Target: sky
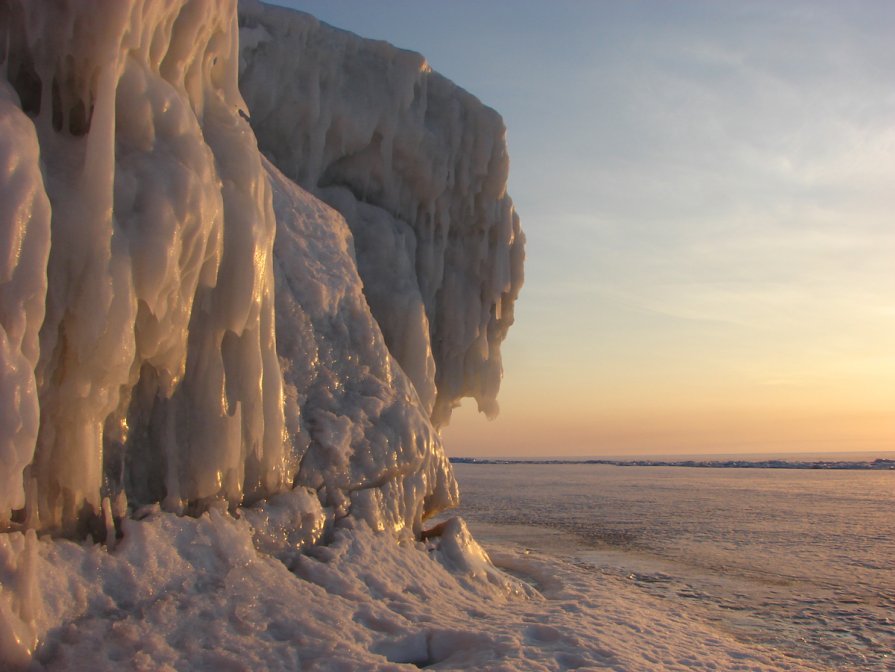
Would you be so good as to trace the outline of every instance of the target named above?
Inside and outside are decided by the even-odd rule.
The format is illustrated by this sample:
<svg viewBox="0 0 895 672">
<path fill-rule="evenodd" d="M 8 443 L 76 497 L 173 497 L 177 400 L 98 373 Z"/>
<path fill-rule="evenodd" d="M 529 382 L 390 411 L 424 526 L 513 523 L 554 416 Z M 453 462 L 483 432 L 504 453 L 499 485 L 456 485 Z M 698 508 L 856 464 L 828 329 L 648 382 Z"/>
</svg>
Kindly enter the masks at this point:
<svg viewBox="0 0 895 672">
<path fill-rule="evenodd" d="M 494 0 L 435 1 L 282 0 L 335 26 L 423 53 L 431 66 L 499 111 L 507 124 L 511 168 L 509 188 L 527 237 L 526 279 L 503 354 L 505 372 L 498 419 L 488 422 L 467 399 L 444 432 L 446 451 L 453 456 L 653 455 L 873 451 L 895 451 L 895 39 L 895 2 L 646 2 Z"/>
</svg>

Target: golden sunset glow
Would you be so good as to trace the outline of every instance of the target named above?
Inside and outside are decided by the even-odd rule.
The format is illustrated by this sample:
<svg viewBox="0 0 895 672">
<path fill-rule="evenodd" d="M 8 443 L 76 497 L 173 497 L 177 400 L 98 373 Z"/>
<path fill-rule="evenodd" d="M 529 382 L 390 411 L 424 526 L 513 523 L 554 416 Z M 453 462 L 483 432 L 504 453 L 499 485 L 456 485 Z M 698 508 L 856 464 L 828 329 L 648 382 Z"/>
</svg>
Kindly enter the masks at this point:
<svg viewBox="0 0 895 672">
<path fill-rule="evenodd" d="M 355 13 L 328 2 L 294 0 L 294 4 L 334 23 L 422 51 L 432 65 L 499 110 L 506 120 L 511 161 L 510 188 L 527 236 L 526 281 L 503 353 L 506 374 L 499 399 L 501 416 L 489 424 L 467 400 L 445 432 L 447 452 L 453 455 L 573 455 L 647 453 L 895 450 L 895 97 L 895 54 L 891 46 L 892 9 L 879 3 L 593 3 L 495 2 L 476 7 L 482 21 L 464 22 L 464 3 L 453 3 L 431 22 L 434 3 L 400 3 L 400 11 Z M 468 38 L 460 53 L 445 26 L 456 25 Z"/>
</svg>

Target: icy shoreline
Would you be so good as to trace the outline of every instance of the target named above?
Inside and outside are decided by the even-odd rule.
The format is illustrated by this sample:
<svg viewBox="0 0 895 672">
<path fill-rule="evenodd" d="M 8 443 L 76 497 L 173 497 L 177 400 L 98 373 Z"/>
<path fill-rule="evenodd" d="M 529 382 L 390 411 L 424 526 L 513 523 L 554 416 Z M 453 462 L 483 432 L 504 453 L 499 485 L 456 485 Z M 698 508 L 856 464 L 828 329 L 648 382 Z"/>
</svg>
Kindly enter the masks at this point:
<svg viewBox="0 0 895 672">
<path fill-rule="evenodd" d="M 287 499 L 307 496 L 298 491 L 260 513 L 247 509 L 239 519 L 215 510 L 193 519 L 151 509 L 141 520 L 124 521 L 124 536 L 113 553 L 100 545 L 6 535 L 0 547 L 1 566 L 19 562 L 42 606 L 33 616 L 44 632 L 33 660 L 6 669 L 183 671 L 194 670 L 410 670 L 426 667 L 449 670 L 562 670 L 579 668 L 614 670 L 810 670 L 819 669 L 770 649 L 745 645 L 674 606 L 645 594 L 620 577 L 608 576 L 535 552 L 508 546 L 489 549 L 497 566 L 519 578 L 497 572 L 457 518 L 450 521 L 440 539 L 425 541 L 371 530 L 365 523 L 348 523 L 336 529 L 329 543 L 288 558 L 257 550 L 282 548 L 281 530 L 272 520 L 296 505 Z"/>
</svg>

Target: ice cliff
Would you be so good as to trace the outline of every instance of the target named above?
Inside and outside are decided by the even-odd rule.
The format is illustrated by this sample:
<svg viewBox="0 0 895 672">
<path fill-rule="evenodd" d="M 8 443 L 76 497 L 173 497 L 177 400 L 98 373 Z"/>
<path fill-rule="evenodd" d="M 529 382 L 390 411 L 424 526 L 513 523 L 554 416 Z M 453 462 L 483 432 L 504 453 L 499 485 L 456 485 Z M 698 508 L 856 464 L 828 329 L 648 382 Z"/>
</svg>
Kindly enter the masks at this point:
<svg viewBox="0 0 895 672">
<path fill-rule="evenodd" d="M 506 186 L 509 164 L 501 116 L 431 69 L 422 56 L 321 24 L 311 16 L 249 1 L 240 4 L 240 88 L 251 112 L 250 122 L 262 150 L 286 175 L 340 211 L 350 225 L 366 298 L 392 353 L 411 380 L 436 426 L 446 423 L 461 397 L 475 397 L 480 409 L 491 416 L 497 413 L 496 397 L 501 377 L 500 345 L 513 321 L 513 306 L 522 283 L 523 237 Z"/>
<path fill-rule="evenodd" d="M 237 508 L 298 487 L 312 494 L 329 523 L 348 516 L 380 529 L 419 529 L 423 518 L 456 502 L 457 490 L 437 432 L 460 398 L 471 395 L 491 414 L 501 375 L 499 347 L 510 324 L 522 277 L 523 238 L 506 189 L 508 163 L 502 122 L 495 112 L 429 69 L 421 56 L 325 26 L 307 15 L 257 4 L 215 0 L 100 0 L 60 3 L 0 0 L 0 498 L 0 526 L 13 535 L 25 530 L 112 538 L 123 517 L 155 501 L 178 514 Z"/>
</svg>

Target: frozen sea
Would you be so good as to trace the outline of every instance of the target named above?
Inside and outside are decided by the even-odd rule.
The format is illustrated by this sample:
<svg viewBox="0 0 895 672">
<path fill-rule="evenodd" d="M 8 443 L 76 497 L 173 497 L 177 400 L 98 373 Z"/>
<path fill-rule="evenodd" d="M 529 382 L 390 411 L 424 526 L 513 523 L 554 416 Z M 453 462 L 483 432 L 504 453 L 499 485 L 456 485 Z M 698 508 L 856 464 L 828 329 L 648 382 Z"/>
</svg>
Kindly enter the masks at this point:
<svg viewBox="0 0 895 672">
<path fill-rule="evenodd" d="M 460 511 L 478 540 L 488 549 L 515 545 L 562 557 L 598 574 L 624 577 L 638 590 L 683 609 L 746 644 L 760 644 L 831 670 L 895 671 L 895 471 L 841 471 L 738 468 L 635 467 L 577 464 L 454 464 L 463 497 Z"/>
</svg>

